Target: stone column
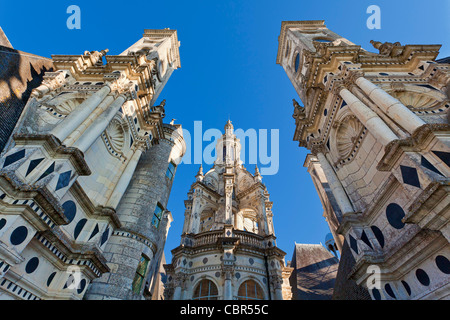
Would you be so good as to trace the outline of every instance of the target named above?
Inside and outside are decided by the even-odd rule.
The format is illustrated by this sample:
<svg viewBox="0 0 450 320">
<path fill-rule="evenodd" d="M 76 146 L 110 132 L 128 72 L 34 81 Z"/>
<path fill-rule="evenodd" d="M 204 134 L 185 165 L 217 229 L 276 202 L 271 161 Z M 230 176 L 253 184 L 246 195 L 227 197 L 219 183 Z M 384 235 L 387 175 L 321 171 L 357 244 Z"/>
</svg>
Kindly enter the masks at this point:
<svg viewBox="0 0 450 320">
<path fill-rule="evenodd" d="M 224 300 L 233 300 L 232 287 L 232 273 L 229 271 L 225 271 L 225 275 L 224 290 Z"/>
<path fill-rule="evenodd" d="M 107 85 L 106 85 L 86 99 L 74 110 L 60 123 L 53 129 L 50 133 L 57 137 L 61 142 L 73 132 L 95 109 L 111 91 L 111 88 Z"/>
<path fill-rule="evenodd" d="M 191 213 L 190 222 L 189 233 L 195 234 L 199 233 L 200 229 L 200 219 L 201 211 L 200 213 L 201 207 L 201 195 L 200 190 L 196 191 L 194 195 L 193 203 Z"/>
<path fill-rule="evenodd" d="M 341 183 L 334 170 L 323 153 L 319 152 L 317 155 L 320 164 L 329 184 L 331 190 L 336 200 L 343 215 L 354 212 L 353 207 Z"/>
<path fill-rule="evenodd" d="M 88 149 L 107 127 L 113 118 L 122 106 L 126 100 L 126 98 L 124 95 L 120 95 L 109 107 L 108 109 L 103 112 L 75 142 L 73 146 L 84 152 Z"/>
<path fill-rule="evenodd" d="M 132 157 L 129 161 L 118 182 L 115 188 L 108 201 L 107 206 L 116 209 L 130 182 L 136 168 L 139 160 L 142 154 L 141 148 L 137 148 L 134 153 Z"/>
<path fill-rule="evenodd" d="M 281 276 L 276 275 L 272 275 L 271 278 L 271 284 L 274 292 L 274 296 L 273 299 L 276 300 L 283 300 L 282 287 L 283 280 Z"/>
<path fill-rule="evenodd" d="M 239 230 L 244 230 L 244 218 L 242 212 L 238 212 L 236 215 L 235 220 L 235 228 Z"/>
<path fill-rule="evenodd" d="M 261 216 L 261 232 L 262 230 L 264 235 L 269 235 L 269 231 L 266 213 L 266 208 L 265 204 L 266 198 L 263 194 L 263 192 L 261 189 L 261 193 L 259 196 L 259 208 Z"/>
<path fill-rule="evenodd" d="M 181 295 L 182 291 L 181 287 L 177 285 L 175 288 L 173 296 L 173 299 L 171 300 L 181 300 Z"/>
<path fill-rule="evenodd" d="M 230 175 L 226 176 L 224 173 L 225 185 L 225 224 L 231 225 L 232 224 L 232 207 L 233 181 L 233 177 Z"/>
<path fill-rule="evenodd" d="M 419 127 L 425 124 L 425 122 L 417 116 L 397 99 L 393 97 L 379 87 L 363 77 L 359 77 L 355 82 L 367 95 L 371 99 L 390 117 L 409 132 L 411 134 Z"/>
<path fill-rule="evenodd" d="M 339 92 L 340 96 L 344 99 L 347 104 L 352 112 L 370 132 L 374 135 L 377 140 L 385 146 L 390 142 L 399 138 L 393 132 L 378 115 L 362 102 L 346 88 L 342 88 Z"/>
<path fill-rule="evenodd" d="M 160 223 L 159 228 L 155 228 L 152 224 L 155 209 L 158 203 L 165 209 L 167 205 L 173 181 L 166 178 L 166 173 L 171 156 L 176 156 L 173 152 L 174 143 L 165 139 L 161 139 L 158 144 L 153 146 L 141 156 L 130 182 L 116 210 L 119 219 L 122 224 L 121 228 L 115 231 L 108 241 L 103 252 L 112 271 L 100 278 L 94 280 L 85 297 L 87 299 L 121 299 L 126 300 L 143 299 L 142 294 L 137 295 L 132 290 L 132 284 L 141 255 L 146 255 L 152 259 L 158 250 L 163 248 L 167 232 L 164 228 L 164 222 Z"/>
<path fill-rule="evenodd" d="M 184 234 L 189 232 L 190 220 L 190 212 L 185 212 L 185 216 L 183 228 L 182 233 Z"/>
</svg>

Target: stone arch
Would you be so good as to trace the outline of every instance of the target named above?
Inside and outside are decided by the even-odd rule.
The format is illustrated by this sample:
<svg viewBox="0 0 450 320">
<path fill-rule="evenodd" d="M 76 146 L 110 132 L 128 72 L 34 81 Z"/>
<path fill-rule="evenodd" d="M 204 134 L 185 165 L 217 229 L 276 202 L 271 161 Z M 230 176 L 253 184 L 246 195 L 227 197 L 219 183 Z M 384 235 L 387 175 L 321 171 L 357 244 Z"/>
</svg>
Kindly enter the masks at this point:
<svg viewBox="0 0 450 320">
<path fill-rule="evenodd" d="M 190 293 L 190 299 L 193 299 L 194 293 L 201 281 L 206 280 L 210 281 L 216 286 L 218 294 L 217 295 L 217 300 L 219 300 L 219 298 L 223 297 L 223 289 L 221 285 L 217 282 L 217 279 L 215 279 L 211 276 L 207 274 L 204 274 L 195 280 L 192 286 L 192 290 Z"/>
<path fill-rule="evenodd" d="M 210 206 L 206 207 L 208 208 L 203 209 L 200 215 L 200 232 L 204 232 L 213 230 L 215 223 L 215 215 L 216 211 Z"/>
<path fill-rule="evenodd" d="M 243 284 L 247 281 L 252 280 L 258 285 L 262 292 L 263 296 L 263 300 L 268 300 L 267 284 L 265 284 L 256 276 L 252 274 L 249 274 L 239 279 L 234 288 L 233 297 L 238 297 L 239 290 Z"/>
</svg>

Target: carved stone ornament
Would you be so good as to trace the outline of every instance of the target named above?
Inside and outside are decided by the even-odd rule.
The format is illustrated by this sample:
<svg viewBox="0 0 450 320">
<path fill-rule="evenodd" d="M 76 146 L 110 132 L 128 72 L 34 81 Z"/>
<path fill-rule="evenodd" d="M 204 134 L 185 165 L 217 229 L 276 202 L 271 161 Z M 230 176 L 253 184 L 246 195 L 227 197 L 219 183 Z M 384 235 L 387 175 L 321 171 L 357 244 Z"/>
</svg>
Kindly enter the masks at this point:
<svg viewBox="0 0 450 320">
<path fill-rule="evenodd" d="M 353 115 L 351 115 L 342 120 L 339 124 L 336 134 L 336 147 L 338 155 L 341 159 L 348 157 L 353 150 L 364 128 L 361 122 Z"/>
<path fill-rule="evenodd" d="M 382 43 L 377 41 L 371 40 L 370 42 L 374 47 L 375 48 L 379 50 L 379 54 L 385 56 L 390 56 L 395 57 L 393 56 L 398 56 L 402 53 L 403 49 L 399 41 L 394 43 L 388 42 Z"/>
<path fill-rule="evenodd" d="M 397 99 L 403 104 L 413 111 L 419 111 L 436 108 L 440 103 L 434 96 L 423 93 L 407 91 L 395 91 L 390 94 Z"/>
<path fill-rule="evenodd" d="M 111 89 L 112 91 L 116 91 L 120 94 L 122 93 L 129 92 L 133 87 L 134 85 L 122 72 L 119 77 L 114 81 L 110 84 Z"/>
<path fill-rule="evenodd" d="M 294 111 L 293 118 L 297 120 L 302 120 L 306 118 L 306 115 L 305 108 L 299 105 L 299 104 L 294 98 L 293 101 Z"/>
</svg>

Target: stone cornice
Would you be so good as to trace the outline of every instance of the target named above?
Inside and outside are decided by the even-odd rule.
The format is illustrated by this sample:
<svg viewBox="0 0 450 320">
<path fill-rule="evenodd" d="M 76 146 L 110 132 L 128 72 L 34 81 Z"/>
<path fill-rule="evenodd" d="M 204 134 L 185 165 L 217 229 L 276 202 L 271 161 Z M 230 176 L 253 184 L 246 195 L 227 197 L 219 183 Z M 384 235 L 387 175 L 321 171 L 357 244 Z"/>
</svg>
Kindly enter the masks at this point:
<svg viewBox="0 0 450 320">
<path fill-rule="evenodd" d="M 396 281 L 402 278 L 406 274 L 417 267 L 417 261 L 422 261 L 434 255 L 438 251 L 445 247 L 448 243 L 440 232 L 426 229 L 421 229 L 418 227 L 416 231 L 411 235 L 409 241 L 397 243 L 387 252 L 383 252 L 368 251 L 356 261 L 355 265 L 349 273 L 347 278 L 357 280 L 358 284 L 364 282 L 370 275 L 366 270 L 371 265 L 376 265 L 381 268 L 383 281 Z M 392 270 L 389 273 L 383 272 L 385 270 Z"/>
<path fill-rule="evenodd" d="M 377 170 L 382 171 L 391 171 L 395 165 L 398 160 L 405 151 L 413 151 L 420 152 L 422 148 L 426 143 L 428 141 L 434 138 L 434 133 L 437 132 L 450 131 L 450 124 L 425 124 L 415 130 L 411 136 L 405 139 L 394 140 L 385 146 L 385 153 L 377 166 Z"/>
<path fill-rule="evenodd" d="M 69 223 L 68 218 L 64 215 L 64 211 L 59 202 L 48 190 L 46 187 L 30 185 L 24 183 L 18 179 L 13 173 L 9 172 L 0 172 L 0 181 L 8 187 L 9 187 L 10 191 L 18 193 L 24 193 L 19 197 L 28 197 L 33 198 L 36 202 L 55 223 L 61 225 L 65 225 Z"/>
<path fill-rule="evenodd" d="M 325 23 L 324 25 L 324 20 L 310 20 L 308 21 L 282 21 L 280 34 L 278 38 L 278 48 L 276 62 L 277 64 L 281 64 L 281 60 L 282 54 L 285 49 L 284 45 L 287 32 L 290 28 L 300 28 L 303 30 L 322 28 L 326 28 Z"/>
<path fill-rule="evenodd" d="M 49 151 L 53 153 L 53 155 L 68 156 L 70 161 L 74 166 L 80 176 L 87 176 L 91 174 L 91 170 L 85 160 L 82 152 L 76 148 L 72 147 L 67 147 L 61 144 L 61 142 L 54 136 L 50 134 L 30 134 L 18 133 L 13 135 L 13 138 L 17 145 L 27 145 L 31 142 L 37 144 L 46 146 Z"/>
<path fill-rule="evenodd" d="M 100 206 L 95 207 L 88 195 L 84 191 L 78 181 L 75 181 L 70 189 L 71 194 L 75 197 L 77 201 L 87 214 L 95 219 L 96 218 L 101 218 L 105 217 L 112 222 L 114 228 L 120 228 L 122 225 L 117 215 L 116 211 L 112 208 Z"/>
<path fill-rule="evenodd" d="M 89 260 L 93 262 L 95 266 L 101 273 L 110 272 L 110 270 L 106 263 L 106 259 L 95 244 L 91 245 L 81 244 L 74 243 L 73 240 L 69 239 L 65 234 L 59 227 L 55 227 L 54 229 L 45 231 L 40 234 L 49 241 L 68 259 L 74 259 L 81 260 L 79 259 Z M 99 277 L 98 273 L 96 276 Z"/>
</svg>

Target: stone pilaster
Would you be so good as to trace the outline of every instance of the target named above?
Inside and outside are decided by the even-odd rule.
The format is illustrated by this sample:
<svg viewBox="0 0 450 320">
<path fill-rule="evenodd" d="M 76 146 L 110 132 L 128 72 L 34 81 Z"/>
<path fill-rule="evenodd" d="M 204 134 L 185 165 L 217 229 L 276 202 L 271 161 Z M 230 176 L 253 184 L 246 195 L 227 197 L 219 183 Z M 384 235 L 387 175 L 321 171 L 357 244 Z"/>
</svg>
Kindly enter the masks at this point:
<svg viewBox="0 0 450 320">
<path fill-rule="evenodd" d="M 390 142 L 398 138 L 380 117 L 373 111 L 367 106 L 363 103 L 346 88 L 339 88 L 339 94 L 345 101 L 349 107 L 352 112 L 365 127 L 385 146 Z"/>
</svg>

